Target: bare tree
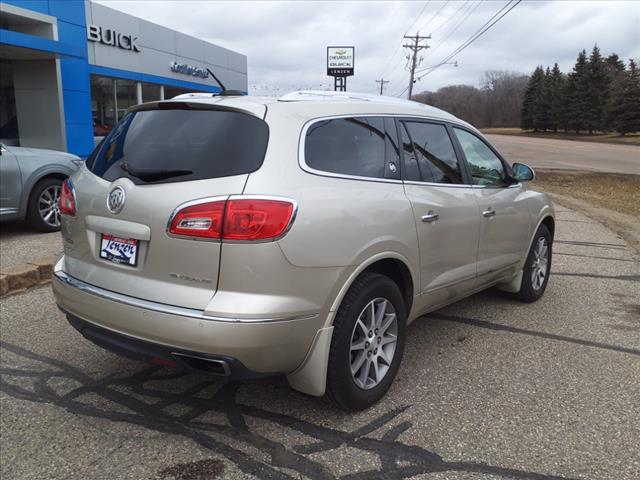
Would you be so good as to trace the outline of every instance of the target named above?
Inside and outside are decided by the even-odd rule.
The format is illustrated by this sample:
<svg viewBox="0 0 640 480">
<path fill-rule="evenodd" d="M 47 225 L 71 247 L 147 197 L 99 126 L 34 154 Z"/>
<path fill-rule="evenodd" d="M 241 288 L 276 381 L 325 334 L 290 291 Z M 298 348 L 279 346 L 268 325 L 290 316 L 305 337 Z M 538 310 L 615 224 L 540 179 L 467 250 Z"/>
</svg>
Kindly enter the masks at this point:
<svg viewBox="0 0 640 480">
<path fill-rule="evenodd" d="M 528 81 L 528 76 L 516 72 L 492 70 L 485 72 L 480 82 L 480 88 L 469 85 L 457 85 L 444 87 L 435 92 L 423 92 L 414 96 L 414 100 L 443 109 L 479 127 L 515 127 L 519 125 L 523 94 Z"/>
</svg>

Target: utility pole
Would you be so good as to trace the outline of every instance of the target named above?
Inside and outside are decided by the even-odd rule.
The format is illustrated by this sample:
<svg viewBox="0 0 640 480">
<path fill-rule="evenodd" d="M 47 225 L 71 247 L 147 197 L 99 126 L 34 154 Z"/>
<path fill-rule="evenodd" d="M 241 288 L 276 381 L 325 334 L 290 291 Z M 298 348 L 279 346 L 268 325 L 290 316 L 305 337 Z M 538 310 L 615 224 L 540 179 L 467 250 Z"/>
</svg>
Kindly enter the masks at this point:
<svg viewBox="0 0 640 480">
<path fill-rule="evenodd" d="M 384 84 L 389 83 L 389 81 L 387 80 L 382 79 L 378 80 L 375 80 L 377 81 L 375 82 L 380 84 L 380 95 L 383 95 L 384 88 Z"/>
<path fill-rule="evenodd" d="M 413 43 L 408 44 L 404 44 L 403 47 L 408 48 L 412 51 L 411 57 L 411 61 L 410 78 L 408 90 L 408 99 L 411 99 L 412 94 L 413 90 L 415 70 L 418 63 L 417 55 L 421 50 L 425 49 L 430 48 L 427 44 L 421 44 L 422 41 L 431 39 L 431 36 L 421 36 L 417 32 L 415 36 L 409 36 L 405 35 L 404 38 L 412 41 Z"/>
</svg>

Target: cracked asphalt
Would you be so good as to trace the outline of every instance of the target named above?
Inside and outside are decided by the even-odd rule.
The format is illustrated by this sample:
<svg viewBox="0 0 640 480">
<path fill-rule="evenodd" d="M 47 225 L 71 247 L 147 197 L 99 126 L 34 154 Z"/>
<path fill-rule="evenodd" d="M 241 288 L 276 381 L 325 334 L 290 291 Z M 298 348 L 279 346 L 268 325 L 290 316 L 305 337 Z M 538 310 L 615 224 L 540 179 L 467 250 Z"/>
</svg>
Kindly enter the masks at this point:
<svg viewBox="0 0 640 480">
<path fill-rule="evenodd" d="M 416 321 L 409 329 L 404 363 L 388 395 L 370 410 L 356 414 L 341 413 L 325 401 L 291 391 L 282 378 L 242 383 L 226 382 L 199 374 L 188 374 L 125 360 L 90 344 L 74 331 L 56 308 L 49 286 L 0 300 L 0 409 L 0 474 L 3 479 L 209 479 L 214 478 L 483 479 L 639 479 L 640 473 L 640 258 L 618 235 L 579 213 L 557 205 L 558 222 L 551 279 L 545 296 L 535 304 L 520 304 L 494 291 L 484 292 Z"/>
</svg>

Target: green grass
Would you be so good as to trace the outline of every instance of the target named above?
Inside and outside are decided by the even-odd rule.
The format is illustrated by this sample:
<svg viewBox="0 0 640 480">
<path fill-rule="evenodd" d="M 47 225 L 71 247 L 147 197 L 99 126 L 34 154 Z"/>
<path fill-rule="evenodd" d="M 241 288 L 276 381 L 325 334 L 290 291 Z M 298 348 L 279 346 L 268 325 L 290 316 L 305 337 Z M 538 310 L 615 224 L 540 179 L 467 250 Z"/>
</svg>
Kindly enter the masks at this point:
<svg viewBox="0 0 640 480">
<path fill-rule="evenodd" d="M 616 133 L 601 133 L 590 135 L 584 133 L 578 134 L 574 133 L 552 132 L 542 132 L 524 131 L 519 128 L 486 128 L 481 130 L 483 133 L 488 134 L 511 135 L 532 137 L 537 138 L 548 138 L 562 140 L 567 140 L 593 142 L 629 145 L 640 145 L 640 133 L 628 134 L 623 136 Z"/>
</svg>

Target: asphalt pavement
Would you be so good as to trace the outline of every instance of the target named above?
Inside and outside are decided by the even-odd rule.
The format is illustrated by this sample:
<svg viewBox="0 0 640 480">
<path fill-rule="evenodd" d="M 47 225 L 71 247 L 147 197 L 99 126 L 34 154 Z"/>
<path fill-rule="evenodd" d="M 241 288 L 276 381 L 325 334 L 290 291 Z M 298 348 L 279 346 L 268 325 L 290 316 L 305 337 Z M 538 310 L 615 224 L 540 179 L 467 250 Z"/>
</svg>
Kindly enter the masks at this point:
<svg viewBox="0 0 640 480">
<path fill-rule="evenodd" d="M 0 222 L 0 270 L 21 265 L 39 258 L 53 256 L 59 257 L 62 253 L 63 249 L 61 236 L 59 232 L 47 233 L 43 233 L 37 232 L 25 222 Z"/>
<path fill-rule="evenodd" d="M 639 479 L 640 468 L 640 260 L 616 233 L 580 214 L 558 206 L 558 224 L 551 279 L 545 296 L 535 304 L 521 304 L 493 291 L 482 293 L 418 320 L 409 329 L 404 363 L 388 395 L 370 410 L 352 415 L 337 410 L 323 399 L 309 397 L 290 390 L 282 378 L 239 383 L 142 364 L 109 353 L 84 340 L 57 310 L 49 287 L 42 287 L 0 300 L 0 388 L 1 426 L 0 475 L 3 479 L 209 479 L 216 478 L 483 479 Z"/>
<path fill-rule="evenodd" d="M 547 169 L 566 169 L 640 175 L 640 147 L 632 145 L 621 145 L 592 142 L 584 142 L 552 139 L 548 138 L 535 138 L 527 136 L 489 134 L 485 135 L 495 147 L 506 157 L 513 162 L 525 163 L 534 168 Z"/>
</svg>

